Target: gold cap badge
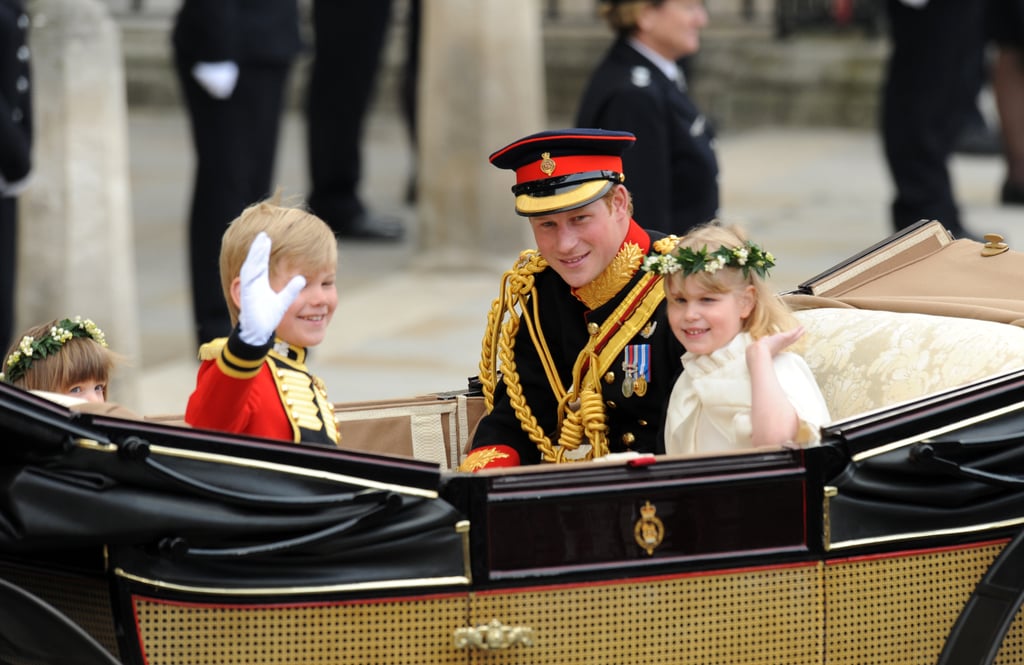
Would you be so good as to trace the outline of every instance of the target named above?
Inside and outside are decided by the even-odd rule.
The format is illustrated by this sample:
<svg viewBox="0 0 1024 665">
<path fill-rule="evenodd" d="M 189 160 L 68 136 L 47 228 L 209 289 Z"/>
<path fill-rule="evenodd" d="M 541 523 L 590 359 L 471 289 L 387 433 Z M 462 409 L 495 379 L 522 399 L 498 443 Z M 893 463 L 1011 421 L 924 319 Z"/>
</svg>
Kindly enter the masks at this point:
<svg viewBox="0 0 1024 665">
<path fill-rule="evenodd" d="M 551 157 L 549 152 L 545 152 L 541 154 L 542 160 L 540 166 L 541 171 L 547 176 L 551 176 L 555 170 L 556 166 L 555 161 Z"/>
</svg>

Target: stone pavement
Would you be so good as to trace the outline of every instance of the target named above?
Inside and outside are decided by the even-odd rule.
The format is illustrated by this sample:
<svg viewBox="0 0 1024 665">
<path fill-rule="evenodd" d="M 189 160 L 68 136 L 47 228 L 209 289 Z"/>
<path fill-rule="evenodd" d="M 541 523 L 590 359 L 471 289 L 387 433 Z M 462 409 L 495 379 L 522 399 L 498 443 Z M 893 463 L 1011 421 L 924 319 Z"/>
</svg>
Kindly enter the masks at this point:
<svg viewBox="0 0 1024 665">
<path fill-rule="evenodd" d="M 310 368 L 324 378 L 333 401 L 351 401 L 395 397 L 461 388 L 477 370 L 480 340 L 501 273 L 508 268 L 521 248 L 512 248 L 488 270 L 425 271 L 412 266 L 416 248 L 416 211 L 401 202 L 409 161 L 407 143 L 397 116 L 378 110 L 370 116 L 364 149 L 366 163 L 365 198 L 377 211 L 400 215 L 409 223 L 409 238 L 395 245 L 341 243 L 339 265 L 339 306 L 326 342 L 311 353 Z M 891 188 L 877 135 L 863 130 L 767 128 L 723 135 L 719 141 L 723 220 L 742 223 L 754 239 L 777 255 L 773 284 L 778 290 L 789 289 L 889 234 L 887 207 Z M 130 161 L 142 333 L 141 396 L 132 401 L 143 414 L 182 413 L 193 384 L 196 367 L 188 295 L 185 218 L 191 186 L 192 157 L 185 118 L 179 109 L 131 109 L 130 114 Z M 979 233 L 998 231 L 1012 241 L 1024 237 L 1024 209 L 999 207 L 994 200 L 1004 172 L 999 156 L 958 156 L 953 163 L 954 180 L 968 225 Z M 304 138 L 300 115 L 288 115 L 282 138 L 277 180 L 285 195 L 300 197 L 305 193 Z M 508 224 L 526 224 L 513 214 L 510 194 Z"/>
</svg>

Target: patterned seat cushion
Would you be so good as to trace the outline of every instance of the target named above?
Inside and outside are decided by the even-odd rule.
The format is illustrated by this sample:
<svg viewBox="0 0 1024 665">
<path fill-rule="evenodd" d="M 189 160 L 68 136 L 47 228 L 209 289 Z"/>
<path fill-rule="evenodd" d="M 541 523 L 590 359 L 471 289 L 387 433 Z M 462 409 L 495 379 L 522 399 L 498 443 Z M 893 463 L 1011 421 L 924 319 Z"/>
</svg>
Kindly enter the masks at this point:
<svg viewBox="0 0 1024 665">
<path fill-rule="evenodd" d="M 1024 367 L 1024 328 L 995 322 L 923 314 L 840 308 L 821 308 L 795 312 L 807 331 L 797 349 L 804 357 L 818 381 L 834 420 L 916 398 L 1002 372 Z"/>
</svg>

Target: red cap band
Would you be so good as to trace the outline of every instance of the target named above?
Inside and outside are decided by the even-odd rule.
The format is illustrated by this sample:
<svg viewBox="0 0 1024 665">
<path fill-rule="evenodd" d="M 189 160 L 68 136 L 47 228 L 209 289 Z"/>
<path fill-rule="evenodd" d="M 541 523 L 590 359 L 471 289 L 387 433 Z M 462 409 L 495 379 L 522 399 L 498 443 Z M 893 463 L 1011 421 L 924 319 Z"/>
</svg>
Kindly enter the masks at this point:
<svg viewBox="0 0 1024 665">
<path fill-rule="evenodd" d="M 622 157 L 610 155 L 581 155 L 579 156 L 565 156 L 544 158 L 516 169 L 516 185 L 555 177 L 600 170 L 622 172 Z"/>
</svg>

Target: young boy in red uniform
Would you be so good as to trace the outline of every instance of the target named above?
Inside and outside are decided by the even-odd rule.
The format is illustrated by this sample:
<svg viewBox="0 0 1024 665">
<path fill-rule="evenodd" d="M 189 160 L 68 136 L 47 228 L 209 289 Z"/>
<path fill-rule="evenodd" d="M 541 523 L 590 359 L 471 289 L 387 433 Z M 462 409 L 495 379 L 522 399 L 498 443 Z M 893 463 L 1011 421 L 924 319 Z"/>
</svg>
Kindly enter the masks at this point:
<svg viewBox="0 0 1024 665">
<path fill-rule="evenodd" d="M 305 364 L 307 349 L 322 342 L 337 305 L 336 279 L 337 243 L 327 223 L 303 209 L 278 206 L 275 201 L 265 201 L 248 207 L 229 227 L 223 236 L 220 257 L 221 280 L 233 327 L 230 337 L 216 339 L 202 346 L 196 388 L 188 402 L 185 418 L 191 426 L 293 441 L 336 445 L 340 439 L 332 408 L 321 380 L 311 374 Z"/>
</svg>

